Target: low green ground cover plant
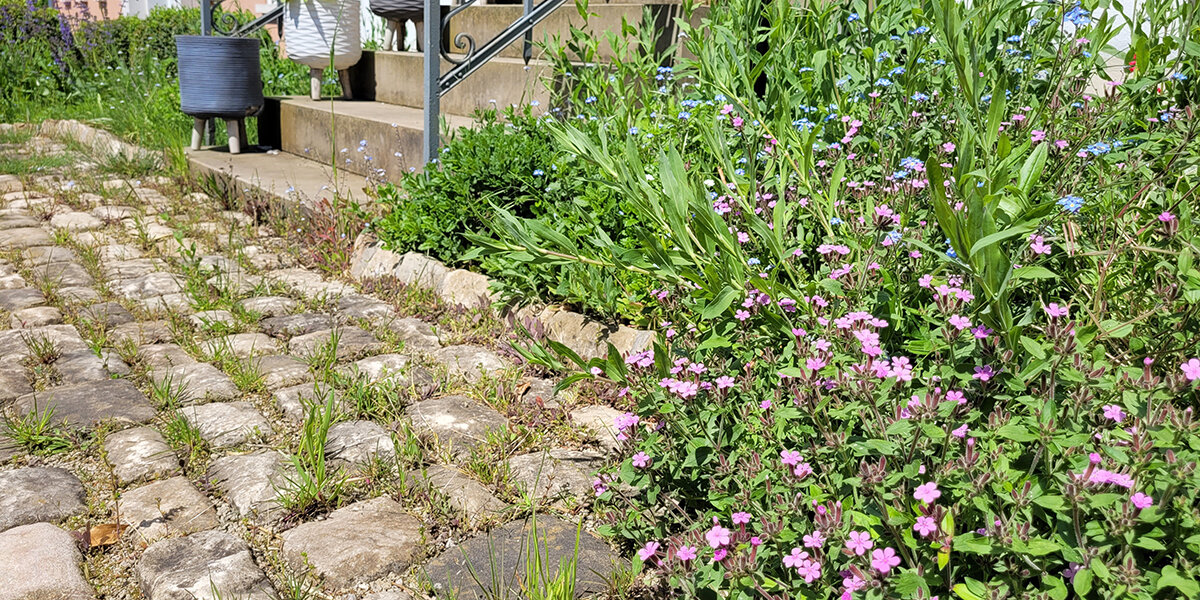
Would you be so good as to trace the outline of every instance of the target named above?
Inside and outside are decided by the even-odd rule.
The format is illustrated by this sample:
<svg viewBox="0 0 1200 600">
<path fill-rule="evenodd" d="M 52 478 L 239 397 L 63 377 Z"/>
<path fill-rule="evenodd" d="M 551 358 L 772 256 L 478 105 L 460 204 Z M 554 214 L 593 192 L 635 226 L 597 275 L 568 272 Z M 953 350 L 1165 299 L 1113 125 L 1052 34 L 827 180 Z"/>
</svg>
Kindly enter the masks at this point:
<svg viewBox="0 0 1200 600">
<path fill-rule="evenodd" d="M 595 234 L 582 241 L 497 207 L 496 236 L 472 235 L 478 254 L 537 264 L 586 264 L 612 273 L 632 272 L 652 279 L 660 335 L 652 350 L 579 364 L 572 379 L 610 381 L 628 412 L 616 423 L 623 461 L 593 483 L 608 533 L 638 554 L 645 584 L 694 598 L 1176 598 L 1200 595 L 1200 270 L 1195 225 L 1200 159 L 1195 113 L 1200 17 L 1191 2 L 1153 2 L 1126 10 L 1107 4 L 895 0 L 716 5 L 700 27 L 683 27 L 692 59 L 675 68 L 620 74 L 546 125 L 564 160 L 587 160 L 641 229 L 635 244 L 622 245 Z M 624 74 L 660 84 L 647 113 L 621 97 Z M 1120 26 L 1133 35 L 1128 52 L 1110 45 Z"/>
</svg>

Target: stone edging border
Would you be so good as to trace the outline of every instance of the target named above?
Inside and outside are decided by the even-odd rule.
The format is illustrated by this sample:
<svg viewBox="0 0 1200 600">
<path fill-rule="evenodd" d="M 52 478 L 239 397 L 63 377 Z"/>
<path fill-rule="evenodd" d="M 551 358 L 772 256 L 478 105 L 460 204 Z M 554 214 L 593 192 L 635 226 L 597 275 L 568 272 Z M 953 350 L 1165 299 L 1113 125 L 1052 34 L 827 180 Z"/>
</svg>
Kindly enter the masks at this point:
<svg viewBox="0 0 1200 600">
<path fill-rule="evenodd" d="M 46 120 L 35 126 L 38 132 L 54 137 L 70 139 L 85 146 L 94 153 L 109 157 L 118 156 L 128 159 L 142 159 L 163 160 L 163 155 L 124 141 L 112 133 L 76 120 Z"/>
<path fill-rule="evenodd" d="M 496 296 L 490 290 L 491 279 L 487 276 L 463 269 L 451 269 L 439 261 L 418 252 L 397 253 L 387 249 L 373 234 L 364 232 L 355 239 L 349 274 L 353 280 L 362 281 L 390 276 L 407 285 L 419 285 L 433 290 L 444 301 L 461 305 L 471 305 L 492 300 Z M 655 331 L 635 329 L 626 325 L 610 326 L 555 305 L 548 305 L 543 307 L 525 306 L 515 312 L 518 317 L 535 319 L 543 325 L 548 339 L 561 343 L 586 360 L 606 357 L 609 343 L 623 356 L 652 347 Z"/>
<path fill-rule="evenodd" d="M 407 285 L 418 285 L 431 289 L 443 300 L 454 304 L 470 306 L 496 298 L 490 290 L 491 278 L 465 269 L 451 269 L 439 261 L 417 252 L 398 254 L 387 249 L 371 234 L 364 232 L 354 242 L 349 277 L 357 282 L 390 276 Z M 626 325 L 607 325 L 558 306 L 549 305 L 541 307 L 526 306 L 516 311 L 518 318 L 535 319 L 543 325 L 548 339 L 561 343 L 586 360 L 606 357 L 608 344 L 624 355 L 651 348 L 655 337 L 655 331 L 635 329 Z M 76 120 L 47 120 L 34 127 L 40 132 L 55 137 L 72 139 L 99 154 L 129 158 L 151 158 L 162 160 L 162 155 L 126 142 L 109 132 Z M 293 202 L 273 193 L 268 188 L 272 182 L 253 184 L 269 197 L 281 202 Z"/>
</svg>

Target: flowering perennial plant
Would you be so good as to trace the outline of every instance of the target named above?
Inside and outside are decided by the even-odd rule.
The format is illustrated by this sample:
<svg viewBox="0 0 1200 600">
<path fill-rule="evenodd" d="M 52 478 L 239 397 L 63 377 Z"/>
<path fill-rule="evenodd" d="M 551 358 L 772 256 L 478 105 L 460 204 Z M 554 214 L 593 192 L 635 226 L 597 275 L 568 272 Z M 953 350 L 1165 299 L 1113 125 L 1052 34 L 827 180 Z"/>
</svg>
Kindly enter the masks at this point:
<svg viewBox="0 0 1200 600">
<path fill-rule="evenodd" d="M 1108 44 L 1118 26 L 1091 3 L 980 3 L 894 1 L 789 5 L 736 1 L 714 7 L 702 26 L 683 30 L 694 60 L 672 71 L 642 74 L 660 86 L 641 111 L 622 107 L 597 78 L 578 114 L 548 124 L 567 155 L 592 160 L 647 231 L 633 250 L 597 237 L 589 247 L 565 247 L 557 238 L 499 210 L 503 240 L 473 239 L 491 251 L 538 261 L 571 261 L 658 278 L 654 309 L 664 320 L 654 349 L 585 364 L 577 376 L 611 381 L 629 414 L 619 423 L 623 462 L 595 486 L 608 531 L 634 551 L 647 579 L 689 596 L 743 598 L 943 598 L 1190 597 L 1200 594 L 1200 483 L 1196 471 L 1200 442 L 1200 272 L 1194 266 L 1199 153 L 1190 87 L 1200 56 L 1197 7 L 1167 1 L 1138 35 L 1135 69 L 1107 72 L 1105 62 L 1127 63 Z M 777 44 L 765 57 L 746 38 Z"/>
</svg>

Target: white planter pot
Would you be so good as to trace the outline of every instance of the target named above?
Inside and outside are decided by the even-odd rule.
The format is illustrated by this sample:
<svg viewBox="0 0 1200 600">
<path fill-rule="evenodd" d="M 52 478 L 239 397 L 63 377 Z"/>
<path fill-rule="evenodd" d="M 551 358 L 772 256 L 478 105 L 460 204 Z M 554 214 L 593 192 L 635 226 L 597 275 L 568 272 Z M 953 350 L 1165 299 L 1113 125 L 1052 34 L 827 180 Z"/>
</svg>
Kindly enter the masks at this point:
<svg viewBox="0 0 1200 600">
<path fill-rule="evenodd" d="M 346 69 L 359 61 L 362 51 L 359 22 L 361 8 L 359 0 L 288 0 L 285 16 L 284 35 L 288 58 L 311 68 L 324 68 L 331 65 L 339 71 Z"/>
</svg>

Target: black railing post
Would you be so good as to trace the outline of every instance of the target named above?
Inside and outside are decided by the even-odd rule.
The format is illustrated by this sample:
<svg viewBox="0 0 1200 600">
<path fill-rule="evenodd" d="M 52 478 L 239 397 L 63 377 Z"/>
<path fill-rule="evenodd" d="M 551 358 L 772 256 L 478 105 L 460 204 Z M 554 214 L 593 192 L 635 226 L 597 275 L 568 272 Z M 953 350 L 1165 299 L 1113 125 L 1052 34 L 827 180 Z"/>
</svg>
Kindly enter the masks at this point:
<svg viewBox="0 0 1200 600">
<path fill-rule="evenodd" d="M 211 0 L 200 0 L 201 22 L 201 35 L 206 36 L 212 35 L 212 5 Z"/>
<path fill-rule="evenodd" d="M 533 33 L 531 27 L 525 34 L 523 48 L 523 58 L 526 65 L 528 65 L 532 57 Z M 533 11 L 534 5 L 534 0 L 523 0 L 523 16 L 526 17 Z"/>
<path fill-rule="evenodd" d="M 440 139 L 440 104 L 441 88 L 440 65 L 442 45 L 441 36 L 443 23 L 441 12 L 440 0 L 425 0 L 424 39 L 424 151 L 426 164 L 431 164 L 437 159 Z"/>
</svg>

